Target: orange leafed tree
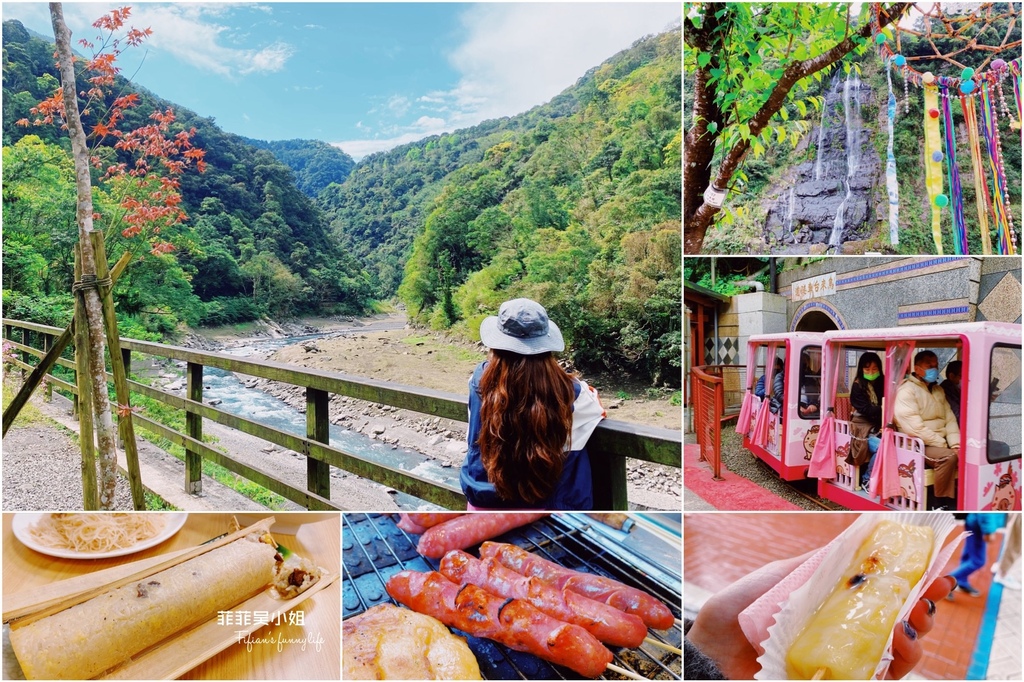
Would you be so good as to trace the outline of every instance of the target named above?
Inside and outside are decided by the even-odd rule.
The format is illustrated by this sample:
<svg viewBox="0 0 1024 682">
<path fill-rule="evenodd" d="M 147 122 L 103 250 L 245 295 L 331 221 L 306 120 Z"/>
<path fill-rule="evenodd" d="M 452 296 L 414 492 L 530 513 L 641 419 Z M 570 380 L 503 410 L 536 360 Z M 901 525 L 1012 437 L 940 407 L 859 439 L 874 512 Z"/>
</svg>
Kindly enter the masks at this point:
<svg viewBox="0 0 1024 682">
<path fill-rule="evenodd" d="M 117 59 L 125 48 L 139 46 L 153 31 L 125 26 L 132 10 L 128 7 L 115 9 L 92 24 L 101 32 L 96 41 L 80 40 L 79 44 L 93 55 L 81 67 L 89 87 L 79 93 L 70 32 L 64 20 L 61 3 L 49 3 L 56 44 L 55 56 L 61 77 L 61 87 L 31 111 L 35 120 L 22 119 L 18 125 L 61 124 L 71 139 L 78 197 L 76 214 L 81 252 L 82 278 L 76 285 L 83 293 L 83 306 L 89 341 L 90 380 L 99 465 L 98 505 L 102 509 L 113 508 L 117 466 L 114 431 L 104 363 L 106 347 L 100 285 L 97 281 L 97 261 L 90 236 L 96 231 L 117 231 L 156 254 L 169 253 L 174 247 L 160 237 L 161 231 L 188 218 L 181 206 L 178 177 L 189 167 L 205 170 L 204 152 L 191 144 L 194 130 L 173 132 L 174 114 L 171 110 L 153 112 L 150 124 L 124 130 L 125 111 L 139 104 L 139 95 L 132 93 L 106 101 L 109 91 L 118 83 Z M 94 212 L 90 168 L 104 169 L 96 148 L 110 142 L 123 158 L 132 159 L 107 166 L 101 180 L 117 195 L 119 209 L 115 215 L 103 216 Z M 87 134 L 82 121 L 83 114 L 95 121 Z M 131 407 L 120 405 L 119 411 L 125 415 Z"/>
</svg>

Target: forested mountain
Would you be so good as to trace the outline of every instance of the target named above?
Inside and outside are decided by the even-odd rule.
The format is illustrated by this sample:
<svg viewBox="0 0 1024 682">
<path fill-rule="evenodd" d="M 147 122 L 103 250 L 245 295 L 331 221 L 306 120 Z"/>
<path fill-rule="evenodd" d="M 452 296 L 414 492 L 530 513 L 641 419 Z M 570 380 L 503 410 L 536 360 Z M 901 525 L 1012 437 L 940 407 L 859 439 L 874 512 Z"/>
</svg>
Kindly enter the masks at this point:
<svg viewBox="0 0 1024 682">
<path fill-rule="evenodd" d="M 355 160 L 339 148 L 322 141 L 297 139 L 282 141 L 266 141 L 243 138 L 248 144 L 270 151 L 280 161 L 293 170 L 296 186 L 308 196 L 315 198 L 324 188 L 333 183 L 343 183 L 355 165 Z"/>
<path fill-rule="evenodd" d="M 397 292 L 416 318 L 439 329 L 453 326 L 472 336 L 484 316 L 494 313 L 501 301 L 521 295 L 541 300 L 562 328 L 578 365 L 624 366 L 657 379 L 677 381 L 680 347 L 681 43 L 679 30 L 642 40 L 591 71 L 550 102 L 518 116 L 491 121 L 447 135 L 432 137 L 365 158 L 343 184 L 325 189 L 319 201 L 345 246 L 369 262 L 381 297 Z"/>
<path fill-rule="evenodd" d="M 136 87 L 144 104 L 128 113 L 142 123 L 155 108 L 174 107 L 180 128 L 196 127 L 195 145 L 206 150 L 207 172 L 183 175 L 182 192 L 190 219 L 171 240 L 179 247 L 175 257 L 148 255 L 132 266 L 118 289 L 118 310 L 140 330 L 167 332 L 181 320 L 190 324 L 229 322 L 261 314 L 283 316 L 334 307 L 354 312 L 397 293 L 416 321 L 475 337 L 481 320 L 507 299 L 525 295 L 542 302 L 565 333 L 572 359 L 583 368 L 607 367 L 678 385 L 681 336 L 681 36 L 678 30 L 642 40 L 589 72 L 548 103 L 516 116 L 499 119 L 369 156 L 338 181 L 350 158 L 318 141 L 258 142 L 227 133 L 208 120 Z M 55 127 L 14 125 L 57 84 L 51 45 L 30 36 L 18 22 L 4 22 L 4 301 L 11 316 L 54 322 L 53 308 L 70 308 L 71 249 L 75 240 L 72 166 L 64 137 Z M 127 246 L 115 231 L 107 248 L 113 259 Z M 109 188 L 98 188 L 97 206 L 110 205 Z M 326 181 L 315 202 L 306 196 Z"/>
<path fill-rule="evenodd" d="M 144 124 L 154 110 L 173 109 L 176 115 L 175 131 L 196 128 L 193 144 L 206 151 L 206 173 L 188 172 L 180 178 L 184 209 L 191 218 L 176 234 L 163 236 L 178 247 L 175 256 L 145 256 L 131 267 L 116 292 L 119 311 L 151 332 L 167 332 L 183 320 L 189 324 L 234 322 L 264 314 L 282 316 L 326 310 L 363 311 L 370 302 L 370 287 L 358 263 L 337 247 L 316 204 L 298 189 L 291 169 L 266 151 L 220 129 L 214 122 L 122 80 L 116 89 L 119 95 L 138 92 L 141 104 L 126 111 L 125 123 L 132 127 Z M 23 313 L 45 318 L 52 308 L 69 307 L 71 249 L 76 238 L 74 188 L 68 138 L 56 126 L 17 126 L 18 119 L 31 118 L 30 109 L 53 92 L 58 76 L 53 64 L 53 45 L 30 35 L 18 21 L 3 23 L 4 275 L 5 305 L 33 307 Z M 108 234 L 108 251 L 113 259 L 132 245 L 115 230 Z M 95 173 L 97 210 L 116 203 Z M 120 154 L 108 147 L 98 153 L 112 160 Z M 56 297 L 51 304 L 36 302 L 37 295 Z M 80 91 L 88 89 L 80 78 Z M 87 130 L 93 122 L 84 117 Z"/>
</svg>

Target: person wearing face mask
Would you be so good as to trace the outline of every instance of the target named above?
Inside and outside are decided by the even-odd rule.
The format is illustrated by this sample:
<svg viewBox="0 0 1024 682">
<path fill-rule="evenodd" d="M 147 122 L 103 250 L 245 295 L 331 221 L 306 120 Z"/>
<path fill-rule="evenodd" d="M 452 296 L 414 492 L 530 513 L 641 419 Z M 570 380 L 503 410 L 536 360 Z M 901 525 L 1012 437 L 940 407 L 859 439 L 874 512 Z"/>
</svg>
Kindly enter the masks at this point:
<svg viewBox="0 0 1024 682">
<path fill-rule="evenodd" d="M 862 487 L 867 488 L 875 454 L 880 442 L 879 435 L 881 431 L 882 411 L 881 405 L 884 394 L 884 378 L 881 371 L 882 361 L 876 353 L 868 352 L 862 354 L 858 362 L 857 372 L 850 389 L 850 402 L 854 411 L 850 420 L 851 442 L 850 452 L 846 459 L 848 463 L 861 466 L 861 477 Z"/>
<path fill-rule="evenodd" d="M 925 467 L 935 469 L 935 483 L 932 504 L 937 507 L 955 508 L 956 488 L 957 457 L 960 445 L 960 429 L 955 416 L 938 381 L 939 377 L 937 357 L 933 351 L 924 350 L 917 353 L 914 359 L 912 373 L 905 378 L 897 390 L 894 407 L 894 419 L 899 430 L 908 435 L 921 439 L 925 446 Z"/>
<path fill-rule="evenodd" d="M 960 412 L 961 392 L 962 362 L 958 360 L 948 363 L 946 370 L 946 378 L 940 385 L 944 392 L 951 409 L 959 426 Z"/>
</svg>

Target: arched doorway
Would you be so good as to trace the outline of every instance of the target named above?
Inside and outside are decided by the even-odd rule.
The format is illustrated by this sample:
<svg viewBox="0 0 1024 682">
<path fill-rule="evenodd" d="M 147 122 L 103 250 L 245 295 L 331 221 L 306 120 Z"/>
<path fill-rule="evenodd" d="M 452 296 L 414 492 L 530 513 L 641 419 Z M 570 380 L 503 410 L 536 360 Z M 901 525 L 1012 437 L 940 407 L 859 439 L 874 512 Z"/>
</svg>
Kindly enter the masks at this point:
<svg viewBox="0 0 1024 682">
<path fill-rule="evenodd" d="M 847 325 L 838 311 L 826 302 L 819 300 L 812 300 L 804 303 L 795 313 L 791 321 L 790 331 L 822 332 L 839 329 L 846 329 Z"/>
</svg>

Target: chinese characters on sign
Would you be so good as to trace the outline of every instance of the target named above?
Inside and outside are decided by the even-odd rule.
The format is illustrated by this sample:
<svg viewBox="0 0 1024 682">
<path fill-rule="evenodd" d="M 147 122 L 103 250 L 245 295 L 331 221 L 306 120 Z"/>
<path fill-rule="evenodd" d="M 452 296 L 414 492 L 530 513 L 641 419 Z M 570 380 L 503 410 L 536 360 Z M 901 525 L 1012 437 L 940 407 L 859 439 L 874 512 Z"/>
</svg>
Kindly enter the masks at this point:
<svg viewBox="0 0 1024 682">
<path fill-rule="evenodd" d="M 822 275 L 794 282 L 791 287 L 792 301 L 798 301 L 807 300 L 813 298 L 833 295 L 836 293 L 835 286 L 835 272 Z"/>
</svg>

